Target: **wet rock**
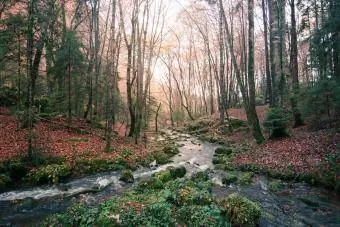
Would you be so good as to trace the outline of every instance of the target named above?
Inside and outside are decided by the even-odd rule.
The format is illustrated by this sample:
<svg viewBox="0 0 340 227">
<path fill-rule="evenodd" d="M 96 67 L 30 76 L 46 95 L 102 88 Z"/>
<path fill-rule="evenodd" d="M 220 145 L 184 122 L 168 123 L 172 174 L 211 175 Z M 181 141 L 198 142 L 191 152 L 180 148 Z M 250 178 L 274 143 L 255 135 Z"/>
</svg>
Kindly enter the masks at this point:
<svg viewBox="0 0 340 227">
<path fill-rule="evenodd" d="M 127 183 L 132 183 L 134 182 L 134 178 L 131 170 L 124 170 L 124 172 L 123 170 L 119 179 L 120 180 Z"/>
</svg>

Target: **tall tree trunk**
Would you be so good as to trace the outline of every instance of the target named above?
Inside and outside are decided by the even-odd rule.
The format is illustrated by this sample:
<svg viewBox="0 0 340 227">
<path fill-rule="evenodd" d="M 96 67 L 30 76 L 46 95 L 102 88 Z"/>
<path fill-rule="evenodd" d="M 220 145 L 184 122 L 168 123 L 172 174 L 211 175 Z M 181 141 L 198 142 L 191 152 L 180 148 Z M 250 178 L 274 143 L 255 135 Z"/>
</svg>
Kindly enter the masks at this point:
<svg viewBox="0 0 340 227">
<path fill-rule="evenodd" d="M 283 69 L 281 65 L 281 61 L 280 57 L 282 56 L 281 42 L 280 21 L 280 13 L 279 9 L 281 5 L 281 0 L 268 0 L 269 10 L 270 32 L 270 60 L 271 68 L 272 88 L 272 92 L 273 96 L 271 106 L 273 107 L 277 107 L 282 105 L 282 97 L 280 85 L 282 82 Z"/>
<path fill-rule="evenodd" d="M 220 61 L 219 80 L 220 96 L 219 105 L 220 119 L 220 123 L 223 124 L 224 122 L 225 114 L 226 110 L 225 103 L 226 105 L 225 88 L 225 83 L 224 66 L 225 62 L 224 61 L 224 44 L 223 33 L 224 35 L 223 28 L 223 5 L 222 0 L 219 0 L 220 7 L 219 8 L 219 41 Z"/>
<path fill-rule="evenodd" d="M 298 108 L 299 83 L 298 76 L 298 61 L 297 56 L 298 58 L 297 37 L 296 27 L 295 10 L 295 2 L 294 0 L 290 0 L 291 16 L 291 41 L 290 66 L 292 81 L 293 96 L 291 99 L 291 103 L 295 124 L 294 122 L 294 127 L 297 127 L 303 124 L 303 122 L 301 114 Z"/>
<path fill-rule="evenodd" d="M 263 15 L 264 33 L 265 52 L 265 59 L 266 77 L 266 103 L 272 103 L 272 85 L 270 69 L 269 55 L 268 44 L 268 31 L 267 12 L 266 0 L 262 0 L 262 9 Z"/>
<path fill-rule="evenodd" d="M 248 113 L 247 115 L 248 121 L 250 124 L 252 128 L 253 137 L 255 138 L 258 143 L 262 143 L 264 140 L 261 130 L 258 118 L 256 111 L 255 100 L 255 90 L 254 67 L 254 0 L 248 0 L 248 20 L 249 24 L 248 37 L 249 41 L 248 42 L 248 75 L 249 97 L 249 103 L 246 107 Z"/>
</svg>

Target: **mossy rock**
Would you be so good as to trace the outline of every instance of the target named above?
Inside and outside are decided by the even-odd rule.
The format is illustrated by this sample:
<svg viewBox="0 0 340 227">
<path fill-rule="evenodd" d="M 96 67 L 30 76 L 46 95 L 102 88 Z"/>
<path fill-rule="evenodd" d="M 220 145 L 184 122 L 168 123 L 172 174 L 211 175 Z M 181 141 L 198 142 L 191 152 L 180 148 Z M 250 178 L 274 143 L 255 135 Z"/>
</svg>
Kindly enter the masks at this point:
<svg viewBox="0 0 340 227">
<path fill-rule="evenodd" d="M 238 183 L 244 185 L 249 184 L 253 182 L 254 173 L 252 172 L 244 172 L 243 174 L 242 172 L 238 181 Z"/>
<path fill-rule="evenodd" d="M 215 156 L 214 158 L 213 156 L 212 162 L 214 165 L 221 164 L 225 164 L 225 161 L 223 157 L 219 156 Z"/>
<path fill-rule="evenodd" d="M 170 162 L 170 156 L 167 154 L 160 152 L 156 154 L 155 153 L 154 157 L 157 163 L 158 164 L 163 165 L 161 164 L 166 164 Z"/>
<path fill-rule="evenodd" d="M 173 179 L 180 178 L 184 177 L 186 173 L 186 168 L 184 166 L 180 166 L 178 167 L 168 167 L 168 168 Z"/>
<path fill-rule="evenodd" d="M 228 185 L 232 183 L 235 183 L 238 179 L 236 175 L 228 173 L 227 173 L 223 176 L 222 181 L 222 182 L 224 185 Z"/>
<path fill-rule="evenodd" d="M 131 170 L 123 170 L 119 179 L 121 181 L 128 183 L 132 183 L 134 182 L 134 178 Z"/>
<path fill-rule="evenodd" d="M 232 148 L 226 147 L 219 147 L 215 149 L 215 154 L 227 155 L 228 156 L 232 154 L 233 150 Z"/>
<path fill-rule="evenodd" d="M 140 191 L 147 190 L 162 189 L 164 188 L 164 184 L 161 180 L 154 177 L 150 177 L 152 178 L 145 179 L 139 182 L 137 189 L 142 190 Z"/>
<path fill-rule="evenodd" d="M 198 172 L 193 174 L 191 177 L 191 181 L 196 182 L 203 182 L 208 181 L 210 177 L 208 171 L 201 171 L 203 172 Z"/>
<path fill-rule="evenodd" d="M 255 203 L 246 198 L 235 193 L 234 193 L 230 195 L 220 203 L 221 207 L 225 209 L 232 224 L 239 225 L 243 225 L 248 226 L 246 225 L 254 226 L 256 225 L 261 216 L 261 208 Z"/>
<path fill-rule="evenodd" d="M 168 168 L 167 170 L 163 170 L 156 173 L 155 173 L 154 177 L 164 183 L 169 181 L 173 179 L 173 177 L 170 170 Z"/>
<path fill-rule="evenodd" d="M 169 144 L 165 146 L 164 146 L 162 150 L 165 154 L 172 155 L 172 156 L 178 154 L 179 152 L 179 151 L 178 147 L 174 144 Z"/>
</svg>

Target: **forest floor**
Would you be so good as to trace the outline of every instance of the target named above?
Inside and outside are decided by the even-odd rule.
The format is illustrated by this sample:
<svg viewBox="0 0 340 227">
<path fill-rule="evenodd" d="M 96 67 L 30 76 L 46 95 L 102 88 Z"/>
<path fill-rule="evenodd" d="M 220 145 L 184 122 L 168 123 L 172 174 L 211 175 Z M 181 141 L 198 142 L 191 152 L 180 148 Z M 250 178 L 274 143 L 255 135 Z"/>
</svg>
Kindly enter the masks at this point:
<svg viewBox="0 0 340 227">
<path fill-rule="evenodd" d="M 77 156 L 84 156 L 91 158 L 113 159 L 117 157 L 119 153 L 127 149 L 132 151 L 139 158 L 148 155 L 153 149 L 156 144 L 150 144 L 147 149 L 139 145 L 135 145 L 133 141 L 128 138 L 122 136 L 122 130 L 120 124 L 116 128 L 119 133 L 115 133 L 112 137 L 112 152 L 104 152 L 106 142 L 104 139 L 104 133 L 102 129 L 94 128 L 92 127 L 82 119 L 73 119 L 71 128 L 67 128 L 67 119 L 62 117 L 55 117 L 52 119 L 38 121 L 34 128 L 35 146 L 48 155 L 64 156 L 70 162 Z M 27 129 L 21 129 L 19 124 L 15 117 L 11 115 L 9 109 L 0 107 L 0 162 L 23 154 L 27 149 Z"/>
<path fill-rule="evenodd" d="M 232 165 L 240 168 L 244 170 L 257 171 L 267 173 L 269 172 L 282 173 L 290 172 L 295 177 L 299 175 L 315 175 L 322 178 L 326 175 L 330 178 L 331 182 L 340 182 L 340 131 L 335 129 L 324 129 L 316 131 L 311 130 L 308 124 L 297 128 L 290 129 L 290 137 L 272 140 L 268 139 L 261 144 L 256 144 L 245 122 L 247 118 L 243 109 L 229 109 L 228 112 L 234 126 L 231 131 L 228 127 L 228 123 L 220 125 L 217 115 L 201 118 L 193 122 L 187 124 L 180 129 L 195 135 L 204 140 L 237 147 L 247 147 L 244 150 L 239 152 L 232 161 Z M 263 123 L 268 110 L 268 106 L 258 106 L 257 111 L 260 122 Z M 263 133 L 268 137 L 268 131 Z"/>
</svg>

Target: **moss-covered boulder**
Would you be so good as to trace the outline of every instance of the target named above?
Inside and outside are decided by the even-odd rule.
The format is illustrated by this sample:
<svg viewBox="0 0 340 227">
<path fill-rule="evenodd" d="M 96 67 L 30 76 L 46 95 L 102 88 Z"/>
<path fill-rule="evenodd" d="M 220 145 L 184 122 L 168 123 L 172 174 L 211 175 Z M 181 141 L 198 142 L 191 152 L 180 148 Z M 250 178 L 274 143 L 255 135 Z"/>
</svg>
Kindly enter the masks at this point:
<svg viewBox="0 0 340 227">
<path fill-rule="evenodd" d="M 158 179 L 159 180 L 164 183 L 169 181 L 173 179 L 173 177 L 169 169 L 165 169 L 167 170 L 163 170 L 159 172 L 155 173 L 154 177 Z"/>
<path fill-rule="evenodd" d="M 222 182 L 224 185 L 228 185 L 237 181 L 238 179 L 236 175 L 228 173 L 226 173 L 222 178 Z"/>
<path fill-rule="evenodd" d="M 227 156 L 231 154 L 232 154 L 233 150 L 232 148 L 228 147 L 219 147 L 215 149 L 215 154 L 227 155 Z"/>
<path fill-rule="evenodd" d="M 255 226 L 260 218 L 261 216 L 261 208 L 255 203 L 246 198 L 235 193 L 234 193 L 230 195 L 220 203 L 221 207 L 225 209 L 232 224 L 243 225 Z"/>
<path fill-rule="evenodd" d="M 180 166 L 178 167 L 168 167 L 168 171 L 169 170 L 171 175 L 173 179 L 180 178 L 184 177 L 186 173 L 186 168 L 184 166 Z"/>
<path fill-rule="evenodd" d="M 132 183 L 134 182 L 134 178 L 131 170 L 123 170 L 119 179 L 120 180 L 127 183 Z"/>
<path fill-rule="evenodd" d="M 155 154 L 154 157 L 156 161 L 156 163 L 161 165 L 164 164 L 169 163 L 170 161 L 170 159 L 171 155 L 163 153 L 164 152 L 159 152 Z"/>
<path fill-rule="evenodd" d="M 162 150 L 165 154 L 168 154 L 173 156 L 174 155 L 178 154 L 179 152 L 179 151 L 178 147 L 174 144 L 168 144 L 164 146 Z"/>
</svg>

